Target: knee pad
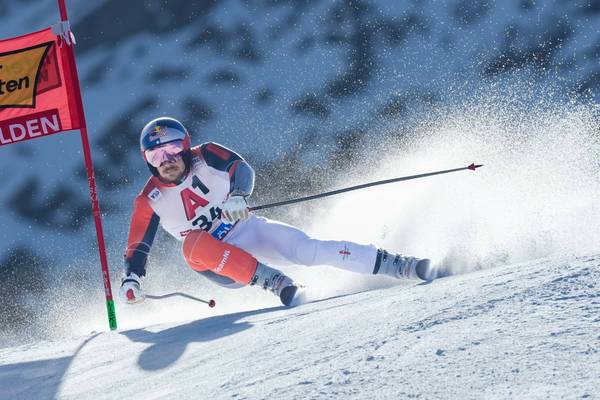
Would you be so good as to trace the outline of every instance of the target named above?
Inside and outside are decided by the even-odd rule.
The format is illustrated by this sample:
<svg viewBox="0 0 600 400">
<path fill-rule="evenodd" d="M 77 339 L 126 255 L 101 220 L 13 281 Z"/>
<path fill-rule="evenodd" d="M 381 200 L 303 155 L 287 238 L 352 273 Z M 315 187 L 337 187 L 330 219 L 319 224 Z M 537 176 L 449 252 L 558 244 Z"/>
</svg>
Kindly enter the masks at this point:
<svg viewBox="0 0 600 400">
<path fill-rule="evenodd" d="M 228 277 L 241 284 L 248 284 L 254 275 L 257 265 L 257 261 L 252 255 L 241 249 L 232 245 L 219 241 L 206 232 L 198 230 L 192 230 L 186 237 L 183 243 L 183 255 L 188 265 L 193 269 L 197 271 L 204 271 L 209 270 L 217 274 Z"/>
</svg>

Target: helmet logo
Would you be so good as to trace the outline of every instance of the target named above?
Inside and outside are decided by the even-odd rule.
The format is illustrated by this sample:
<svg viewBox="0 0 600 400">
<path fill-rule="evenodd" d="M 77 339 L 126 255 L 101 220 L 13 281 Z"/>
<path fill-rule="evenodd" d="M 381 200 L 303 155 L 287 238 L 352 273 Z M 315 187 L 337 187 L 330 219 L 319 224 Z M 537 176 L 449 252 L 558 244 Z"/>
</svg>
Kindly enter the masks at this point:
<svg viewBox="0 0 600 400">
<path fill-rule="evenodd" d="M 157 126 L 153 128 L 153 131 L 149 136 L 150 141 L 154 141 L 158 140 L 162 137 L 166 136 L 167 134 L 167 127 L 161 126 Z"/>
</svg>

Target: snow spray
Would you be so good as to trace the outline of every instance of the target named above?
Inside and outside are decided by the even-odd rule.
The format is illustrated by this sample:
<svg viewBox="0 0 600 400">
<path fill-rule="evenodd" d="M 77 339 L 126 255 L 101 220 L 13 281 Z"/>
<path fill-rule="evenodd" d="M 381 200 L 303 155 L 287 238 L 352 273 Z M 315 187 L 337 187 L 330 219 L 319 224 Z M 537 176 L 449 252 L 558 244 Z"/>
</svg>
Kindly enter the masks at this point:
<svg viewBox="0 0 600 400">
<path fill-rule="evenodd" d="M 355 173 L 345 183 L 368 179 L 377 179 L 451 165 L 471 158 L 487 165 L 476 174 L 453 175 L 371 189 L 342 196 L 328 203 L 327 213 L 317 217 L 311 231 L 315 236 L 343 238 L 365 243 L 372 242 L 388 250 L 431 259 L 456 274 L 547 257 L 583 255 L 600 251 L 600 120 L 597 106 L 590 102 L 561 99 L 551 90 L 536 90 L 522 82 L 502 84 L 497 82 L 483 88 L 465 100 L 436 108 L 412 118 L 413 126 L 393 122 L 381 130 L 381 135 L 371 135 L 364 144 L 379 154 L 387 154 L 385 158 L 360 160 Z M 370 287 L 358 276 L 342 278 L 334 275 L 331 279 L 346 287 Z M 322 287 L 332 284 L 321 276 L 313 281 L 308 273 L 305 278 Z M 368 165 L 378 165 L 368 176 L 364 168 Z"/>
</svg>

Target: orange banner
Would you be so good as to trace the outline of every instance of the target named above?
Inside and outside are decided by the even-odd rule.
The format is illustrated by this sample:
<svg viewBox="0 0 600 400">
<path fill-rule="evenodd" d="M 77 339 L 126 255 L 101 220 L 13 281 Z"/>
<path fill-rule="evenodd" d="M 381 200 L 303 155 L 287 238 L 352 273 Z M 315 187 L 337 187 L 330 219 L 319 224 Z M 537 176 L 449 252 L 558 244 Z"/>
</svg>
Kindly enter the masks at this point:
<svg viewBox="0 0 600 400">
<path fill-rule="evenodd" d="M 50 28 L 38 32 L 0 41 L 0 146 L 49 135 L 63 131 L 82 128 L 83 117 L 75 105 L 72 82 L 65 49 L 59 45 L 59 41 Z"/>
</svg>

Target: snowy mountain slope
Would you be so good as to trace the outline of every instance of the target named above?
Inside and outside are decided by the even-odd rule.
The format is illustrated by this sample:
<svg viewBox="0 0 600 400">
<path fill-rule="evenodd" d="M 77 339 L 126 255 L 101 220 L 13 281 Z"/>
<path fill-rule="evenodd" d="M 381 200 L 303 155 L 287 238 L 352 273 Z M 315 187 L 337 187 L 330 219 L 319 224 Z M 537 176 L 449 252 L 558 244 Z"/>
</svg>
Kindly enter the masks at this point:
<svg viewBox="0 0 600 400">
<path fill-rule="evenodd" d="M 215 140 L 238 149 L 263 171 L 287 157 L 286 174 L 279 180 L 268 179 L 269 172 L 259 173 L 258 197 L 270 201 L 280 194 L 332 186 L 335 176 L 301 178 L 315 163 L 336 171 L 340 158 L 353 160 L 364 138 L 390 136 L 377 127 L 389 119 L 404 119 L 415 111 L 469 97 L 482 80 L 492 80 L 514 71 L 533 70 L 533 81 L 542 85 L 560 80 L 563 93 L 598 93 L 598 7 L 593 1 L 466 1 L 462 0 L 392 1 L 205 1 L 191 2 L 182 0 L 134 2 L 106 0 L 90 2 L 69 1 L 70 15 L 79 43 L 77 53 L 92 144 L 111 260 L 118 269 L 131 199 L 147 176 L 136 147 L 137 133 L 148 119 L 162 113 L 183 118 L 194 133 L 194 141 Z M 90 251 L 78 256 L 96 260 L 85 177 L 77 134 L 66 135 L 0 149 L 0 170 L 20 172 L 0 174 L 2 223 L 9 228 L 0 233 L 0 261 L 12 264 L 6 255 L 20 249 L 44 265 L 57 258 L 52 248 L 76 249 L 83 238 Z M 12 0 L 1 5 L 2 36 L 17 35 L 57 21 L 56 0 L 29 2 Z"/>
<path fill-rule="evenodd" d="M 205 317 L 187 322 L 166 324 L 10 348 L 0 349 L 0 399 L 90 399 L 139 398 L 219 399 L 310 398 L 390 399 L 407 398 L 542 398 L 591 399 L 600 397 L 600 255 L 545 259 L 444 278 L 429 284 L 403 284 L 393 287 L 325 299 L 290 309 L 275 307 L 214 316 L 208 310 Z"/>
</svg>

